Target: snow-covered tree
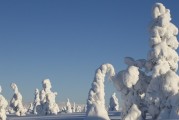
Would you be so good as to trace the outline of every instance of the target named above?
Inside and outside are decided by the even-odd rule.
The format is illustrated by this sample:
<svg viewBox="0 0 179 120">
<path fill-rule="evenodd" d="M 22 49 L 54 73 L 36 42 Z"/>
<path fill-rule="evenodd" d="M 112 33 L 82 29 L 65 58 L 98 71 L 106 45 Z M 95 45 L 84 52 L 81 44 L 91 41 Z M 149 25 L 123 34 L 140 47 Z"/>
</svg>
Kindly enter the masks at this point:
<svg viewBox="0 0 179 120">
<path fill-rule="evenodd" d="M 33 114 L 37 114 L 38 109 L 37 111 L 38 106 L 40 106 L 40 99 L 39 90 L 37 89 L 35 89 L 35 95 L 33 103 Z"/>
<path fill-rule="evenodd" d="M 85 120 L 95 120 L 93 119 L 100 120 L 110 120 L 110 119 L 107 112 L 105 108 L 105 99 L 104 84 L 105 76 L 108 72 L 111 78 L 112 77 L 113 77 L 115 73 L 114 70 L 113 66 L 110 64 L 104 64 L 97 69 L 95 74 L 93 83 L 88 95 L 87 106 L 86 116 Z"/>
<path fill-rule="evenodd" d="M 72 112 L 76 112 L 76 106 L 75 101 L 72 108 Z"/>
<path fill-rule="evenodd" d="M 33 103 L 30 103 L 30 104 L 27 110 L 27 114 L 32 114 L 33 112 L 33 107 L 34 109 Z"/>
<path fill-rule="evenodd" d="M 116 98 L 116 93 L 113 93 L 110 99 L 109 107 L 109 111 L 119 111 L 119 104 L 117 96 Z"/>
<path fill-rule="evenodd" d="M 133 58 L 127 57 L 125 59 L 125 64 L 128 66 L 126 70 L 123 70 L 121 71 L 113 77 L 113 81 L 115 86 L 120 93 L 121 93 L 123 101 L 122 112 L 121 116 L 123 120 L 128 120 L 130 117 L 131 119 L 129 120 L 136 120 L 145 119 L 146 108 L 145 101 L 144 99 L 147 88 L 150 81 L 151 77 L 147 76 L 142 70 L 142 68 L 146 68 L 145 67 L 146 60 L 142 59 L 138 60 L 134 60 Z"/>
<path fill-rule="evenodd" d="M 10 102 L 10 109 L 12 110 L 11 113 L 12 111 L 15 112 L 16 115 L 19 116 L 23 116 L 27 115 L 25 114 L 27 110 L 24 108 L 22 101 L 22 96 L 18 89 L 17 85 L 14 83 L 13 84 L 12 82 L 11 87 L 14 92 L 14 94 Z"/>
<path fill-rule="evenodd" d="M 76 112 L 82 112 L 82 110 L 81 106 L 77 105 L 76 110 Z"/>
<path fill-rule="evenodd" d="M 58 114 L 59 110 L 58 104 L 57 104 L 55 100 L 57 95 L 57 92 L 52 92 L 51 89 L 52 88 L 51 83 L 49 79 L 46 79 L 42 81 L 43 90 L 41 90 L 40 95 L 40 105 L 35 109 L 37 109 L 37 113 L 40 114 L 44 115 L 51 114 L 56 114 L 54 115 Z M 36 95 L 37 93 L 36 97 L 37 97 L 36 99 L 38 99 L 38 95 L 38 91 L 35 92 L 37 92 Z"/>
<path fill-rule="evenodd" d="M 66 109 L 67 111 L 66 106 L 65 106 L 63 107 L 62 107 L 60 111 L 63 112 L 67 113 L 66 112 Z"/>
<path fill-rule="evenodd" d="M 160 3 L 156 3 L 152 9 L 153 19 L 151 23 L 150 30 L 150 42 L 151 50 L 149 51 L 148 58 L 148 69 L 152 71 L 152 79 L 146 93 L 146 100 L 148 104 L 148 109 L 150 114 L 152 115 L 153 119 L 161 119 L 159 120 L 168 119 L 179 119 L 179 111 L 178 113 L 179 105 L 179 78 L 176 72 L 178 69 L 178 65 L 179 57 L 176 51 L 178 47 L 179 43 L 178 43 L 176 35 L 178 34 L 178 30 L 176 26 L 175 25 L 171 23 L 171 19 L 170 10 L 166 9 L 164 5 Z"/>
<path fill-rule="evenodd" d="M 84 106 L 82 111 L 85 112 L 87 112 L 87 105 Z"/>
<path fill-rule="evenodd" d="M 72 113 L 72 109 L 71 104 L 69 99 L 67 99 L 66 108 L 66 113 Z"/>
<path fill-rule="evenodd" d="M 125 64 L 128 66 L 126 70 L 121 71 L 115 75 L 112 65 L 108 64 L 102 65 L 96 72 L 95 78 L 92 84 L 92 88 L 90 90 L 87 103 L 87 115 L 86 119 L 98 119 L 94 117 L 98 117 L 104 120 L 108 120 L 109 118 L 105 109 L 104 100 L 104 77 L 108 70 L 112 70 L 112 79 L 117 90 L 120 91 L 124 102 L 121 116 L 123 120 L 141 120 L 145 119 L 147 111 L 151 115 L 153 120 L 174 119 L 179 119 L 179 76 L 175 73 L 178 69 L 178 65 L 179 57 L 176 51 L 179 44 L 177 40 L 178 29 L 175 25 L 170 22 L 171 21 L 170 10 L 166 9 L 164 5 L 160 3 L 156 3 L 153 8 L 153 19 L 151 23 L 150 30 L 151 37 L 150 38 L 150 43 L 151 49 L 149 52 L 147 60 L 143 59 L 135 60 L 133 58 L 127 57 L 125 59 Z"/>
<path fill-rule="evenodd" d="M 3 95 L 1 95 L 2 89 L 0 85 L 0 120 L 6 120 L 7 116 L 6 115 L 6 109 L 8 105 L 8 103 L 6 99 L 5 99 Z"/>
</svg>

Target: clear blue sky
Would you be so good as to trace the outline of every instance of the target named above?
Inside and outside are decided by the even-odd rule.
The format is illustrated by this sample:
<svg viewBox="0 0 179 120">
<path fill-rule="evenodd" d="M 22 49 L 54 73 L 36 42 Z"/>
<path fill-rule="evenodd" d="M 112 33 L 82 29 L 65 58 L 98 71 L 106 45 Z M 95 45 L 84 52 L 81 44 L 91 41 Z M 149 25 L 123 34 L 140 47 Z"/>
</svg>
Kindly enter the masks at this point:
<svg viewBox="0 0 179 120">
<path fill-rule="evenodd" d="M 0 2 L 0 85 L 2 85 L 3 91 L 3 95 L 9 100 L 12 96 L 13 93 L 10 87 L 10 82 L 15 82 L 18 86 L 26 102 L 32 101 L 35 88 L 42 89 L 41 85 L 41 81 L 46 78 L 50 79 L 53 87 L 52 90 L 59 93 L 57 99 L 59 102 L 63 102 L 68 98 L 78 103 L 85 103 L 87 98 L 88 92 L 91 86 L 93 79 L 95 70 L 103 63 L 109 63 L 113 64 L 117 72 L 125 68 L 123 61 L 124 56 L 130 56 L 137 59 L 142 58 L 146 58 L 148 50 L 150 49 L 148 43 L 149 36 L 148 31 L 148 26 L 151 19 L 151 8 L 156 1 L 152 0 L 139 1 L 125 0 L 110 0 L 106 1 L 102 0 L 34 0 L 5 0 Z M 172 18 L 172 22 L 179 27 L 179 1 L 171 1 L 161 1 L 165 6 L 171 10 Z M 109 99 L 109 97 L 115 89 L 112 83 L 106 80 L 106 99 Z"/>
</svg>

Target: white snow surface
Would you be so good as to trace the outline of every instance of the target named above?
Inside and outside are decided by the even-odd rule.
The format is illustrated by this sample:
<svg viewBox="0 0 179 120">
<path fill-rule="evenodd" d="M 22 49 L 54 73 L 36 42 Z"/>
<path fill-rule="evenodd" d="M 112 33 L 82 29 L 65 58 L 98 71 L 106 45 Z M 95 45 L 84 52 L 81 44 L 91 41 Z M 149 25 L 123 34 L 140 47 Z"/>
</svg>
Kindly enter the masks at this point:
<svg viewBox="0 0 179 120">
<path fill-rule="evenodd" d="M 33 114 L 25 116 L 19 117 L 17 117 L 13 115 L 9 115 L 7 116 L 7 120 L 82 120 L 84 119 L 86 114 L 82 112 L 78 113 L 63 113 L 55 115 L 49 115 L 45 116 L 39 115 L 33 115 Z M 109 112 L 109 114 L 110 120 L 120 120 L 120 113 L 118 112 Z"/>
</svg>

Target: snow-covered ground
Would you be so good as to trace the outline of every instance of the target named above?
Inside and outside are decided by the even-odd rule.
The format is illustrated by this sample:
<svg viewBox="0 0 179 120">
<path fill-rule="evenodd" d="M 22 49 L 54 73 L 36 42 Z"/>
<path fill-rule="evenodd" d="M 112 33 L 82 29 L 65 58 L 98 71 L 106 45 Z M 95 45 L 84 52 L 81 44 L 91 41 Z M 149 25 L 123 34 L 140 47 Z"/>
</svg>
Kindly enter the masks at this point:
<svg viewBox="0 0 179 120">
<path fill-rule="evenodd" d="M 9 115 L 7 116 L 7 120 L 83 120 L 85 116 L 85 113 L 60 113 L 62 114 L 54 115 L 42 116 L 34 115 L 30 115 L 19 117 L 18 117 L 14 115 Z M 111 120 L 120 120 L 120 112 L 109 112 L 109 116 Z"/>
</svg>

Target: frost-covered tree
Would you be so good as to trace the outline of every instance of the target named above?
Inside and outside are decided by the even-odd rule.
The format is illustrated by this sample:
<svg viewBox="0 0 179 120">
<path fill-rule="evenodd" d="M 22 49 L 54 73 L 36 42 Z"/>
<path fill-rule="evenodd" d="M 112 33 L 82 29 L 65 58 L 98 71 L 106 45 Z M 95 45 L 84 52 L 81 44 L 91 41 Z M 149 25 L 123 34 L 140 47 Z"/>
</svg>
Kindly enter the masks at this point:
<svg viewBox="0 0 179 120">
<path fill-rule="evenodd" d="M 63 112 L 67 113 L 66 112 L 66 106 L 65 106 L 63 107 L 62 107 L 60 111 Z"/>
<path fill-rule="evenodd" d="M 83 112 L 87 112 L 87 106 L 86 104 L 83 108 Z"/>
<path fill-rule="evenodd" d="M 113 93 L 110 99 L 109 107 L 109 111 L 119 111 L 119 104 L 117 96 L 116 98 L 116 93 Z"/>
<path fill-rule="evenodd" d="M 77 105 L 76 110 L 76 112 L 82 112 L 82 110 L 81 106 Z"/>
<path fill-rule="evenodd" d="M 73 103 L 72 112 L 76 112 L 76 106 L 75 102 Z"/>
<path fill-rule="evenodd" d="M 37 111 L 38 106 L 40 106 L 40 99 L 39 90 L 37 89 L 35 89 L 35 95 L 33 103 L 33 114 L 37 114 L 38 109 Z"/>
<path fill-rule="evenodd" d="M 57 95 L 57 92 L 52 92 L 51 89 L 52 88 L 51 83 L 49 79 L 46 79 L 42 81 L 43 90 L 41 90 L 40 95 L 40 104 L 37 108 L 38 111 L 36 112 L 39 114 L 45 115 L 50 114 L 56 114 L 54 115 L 58 114 L 59 110 L 58 104 L 57 104 L 55 100 Z M 37 93 L 38 96 L 38 91 L 36 91 Z"/>
<path fill-rule="evenodd" d="M 0 85 L 0 120 L 6 120 L 7 116 L 6 115 L 6 109 L 8 105 L 8 103 L 6 99 L 5 99 L 3 95 L 1 95 L 2 89 Z"/>
<path fill-rule="evenodd" d="M 121 116 L 123 120 L 129 120 L 130 117 L 130 120 L 138 120 L 145 119 L 146 108 L 145 101 L 144 99 L 148 84 L 149 84 L 151 78 L 144 73 L 141 69 L 146 67 L 145 66 L 146 60 L 142 59 L 138 60 L 135 61 L 133 58 L 127 57 L 125 59 L 125 64 L 128 66 L 126 70 L 123 70 L 116 74 L 114 78 L 113 76 L 113 81 L 115 86 L 120 93 L 121 93 L 123 101 L 122 112 Z"/>
<path fill-rule="evenodd" d="M 154 6 L 152 11 L 153 17 L 150 28 L 151 37 L 150 38 L 150 43 L 151 49 L 149 52 L 147 60 L 143 59 L 135 60 L 133 58 L 127 57 L 125 58 L 125 62 L 127 66 L 128 66 L 126 70 L 123 70 L 116 74 L 115 76 L 113 75 L 112 79 L 117 90 L 120 91 L 124 102 L 122 110 L 122 120 L 144 120 L 148 111 L 151 116 L 153 120 L 174 119 L 179 119 L 179 76 L 175 73 L 178 69 L 178 65 L 179 57 L 176 51 L 179 44 L 176 35 L 178 34 L 178 30 L 176 26 L 169 21 L 171 21 L 170 10 L 166 9 L 164 5 L 160 3 L 156 3 Z M 104 103 L 104 91 L 104 83 L 103 85 L 104 80 L 105 72 L 102 72 L 105 65 L 97 70 L 95 78 L 93 82 L 91 90 L 90 90 L 87 104 L 88 106 L 87 112 L 87 116 L 98 116 L 109 119 L 105 110 Z M 102 115 L 101 111 L 105 111 Z M 149 71 L 149 74 L 145 73 Z"/>
<path fill-rule="evenodd" d="M 93 83 L 88 95 L 87 106 L 86 116 L 85 120 L 95 120 L 93 119 L 100 120 L 110 120 L 110 119 L 107 112 L 105 108 L 105 98 L 104 85 L 105 75 L 109 73 L 109 76 L 112 77 L 113 77 L 115 73 L 114 70 L 113 66 L 110 64 L 104 64 L 97 69 L 95 74 Z"/>
<path fill-rule="evenodd" d="M 24 108 L 22 101 L 22 96 L 18 89 L 17 85 L 14 83 L 13 84 L 12 82 L 11 87 L 14 92 L 14 94 L 10 102 L 10 109 L 12 110 L 11 113 L 12 111 L 15 112 L 16 115 L 19 116 L 23 116 L 27 115 L 25 114 L 27 110 Z"/>
<path fill-rule="evenodd" d="M 33 103 L 30 103 L 30 104 L 27 110 L 27 114 L 32 114 L 33 112 L 33 107 L 34 109 Z"/>
<path fill-rule="evenodd" d="M 146 93 L 146 100 L 148 104 L 148 109 L 150 114 L 152 115 L 153 119 L 161 119 L 159 120 L 168 119 L 179 119 L 179 111 L 178 113 L 179 105 L 179 78 L 176 72 L 178 69 L 178 64 L 179 58 L 177 53 L 176 50 L 178 47 L 179 43 L 178 43 L 176 35 L 178 34 L 178 30 L 176 26 L 175 25 L 171 23 L 171 19 L 170 10 L 166 9 L 164 5 L 160 3 L 156 3 L 152 9 L 153 19 L 151 23 L 150 30 L 150 42 L 151 50 L 149 51 L 148 58 L 148 69 L 152 71 L 152 79 Z"/>
<path fill-rule="evenodd" d="M 69 99 L 67 99 L 66 108 L 66 113 L 72 113 L 72 109 L 71 104 Z"/>
</svg>

